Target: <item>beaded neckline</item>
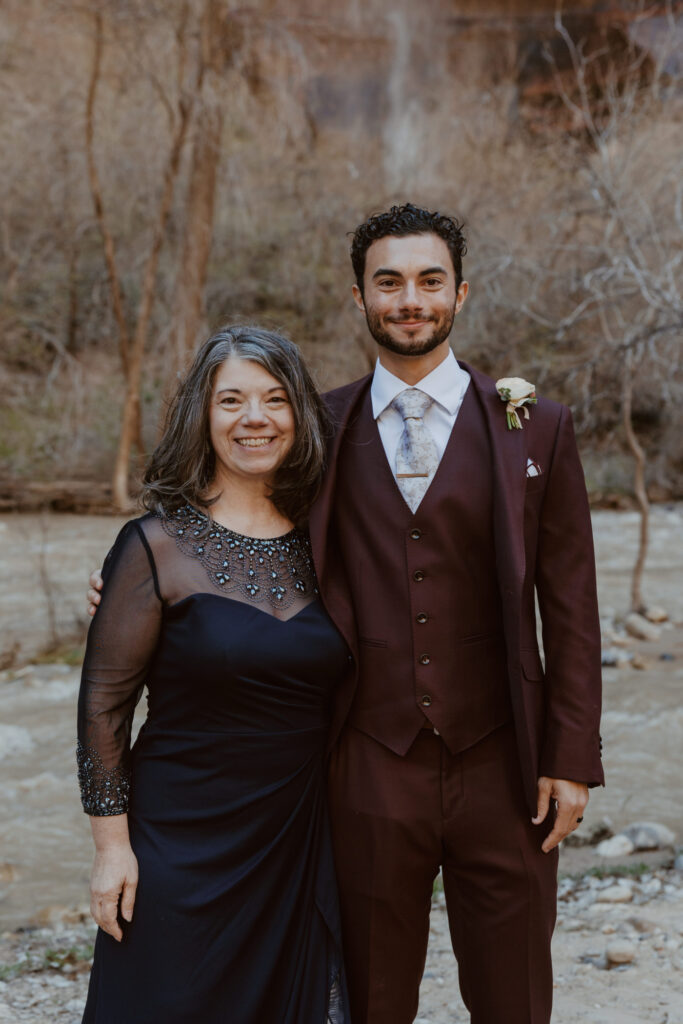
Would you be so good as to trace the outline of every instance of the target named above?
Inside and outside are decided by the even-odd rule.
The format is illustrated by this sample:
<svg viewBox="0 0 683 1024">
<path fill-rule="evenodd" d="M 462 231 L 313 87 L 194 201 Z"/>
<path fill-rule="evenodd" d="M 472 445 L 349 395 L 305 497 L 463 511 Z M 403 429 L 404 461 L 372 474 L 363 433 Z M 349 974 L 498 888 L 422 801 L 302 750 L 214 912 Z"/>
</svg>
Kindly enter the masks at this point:
<svg viewBox="0 0 683 1024">
<path fill-rule="evenodd" d="M 272 538 L 260 538 L 242 534 L 216 521 L 211 519 L 191 506 L 187 506 L 188 511 L 194 513 L 198 520 L 202 520 L 208 526 L 209 526 L 218 533 L 222 533 L 238 540 L 252 544 L 276 544 L 286 541 L 296 534 L 301 532 L 294 527 L 286 533 Z"/>
<path fill-rule="evenodd" d="M 181 550 L 202 563 L 212 584 L 226 594 L 238 593 L 255 603 L 266 603 L 275 609 L 286 609 L 294 600 L 318 595 L 318 591 L 308 534 L 296 528 L 283 535 L 273 538 L 255 538 L 240 534 L 212 520 L 189 504 L 170 514 L 158 515 L 166 534 L 174 537 Z"/>
</svg>

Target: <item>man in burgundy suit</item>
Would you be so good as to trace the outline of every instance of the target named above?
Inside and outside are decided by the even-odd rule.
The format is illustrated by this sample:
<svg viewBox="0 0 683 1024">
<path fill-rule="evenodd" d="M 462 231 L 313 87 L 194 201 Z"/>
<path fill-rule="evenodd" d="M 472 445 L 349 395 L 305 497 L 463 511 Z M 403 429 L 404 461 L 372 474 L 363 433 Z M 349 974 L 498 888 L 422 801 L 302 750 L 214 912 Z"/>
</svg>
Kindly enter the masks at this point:
<svg viewBox="0 0 683 1024">
<path fill-rule="evenodd" d="M 544 1024 L 550 1019 L 552 995 L 550 944 L 555 917 L 557 845 L 580 821 L 590 785 L 601 784 L 599 634 L 591 527 L 584 482 L 568 409 L 541 397 L 520 429 L 508 429 L 506 410 L 492 380 L 454 358 L 447 339 L 469 289 L 461 274 L 465 241 L 457 221 L 407 205 L 372 218 L 357 229 L 352 245 L 355 300 L 379 349 L 374 373 L 327 396 L 337 428 L 324 487 L 311 516 L 311 537 L 323 600 L 353 652 L 356 671 L 337 700 L 332 737 L 330 796 L 353 1024 L 408 1024 L 414 1019 L 427 947 L 432 886 L 440 867 L 462 993 L 474 1024 Z M 538 653 L 534 593 L 541 614 L 545 667 Z"/>
</svg>

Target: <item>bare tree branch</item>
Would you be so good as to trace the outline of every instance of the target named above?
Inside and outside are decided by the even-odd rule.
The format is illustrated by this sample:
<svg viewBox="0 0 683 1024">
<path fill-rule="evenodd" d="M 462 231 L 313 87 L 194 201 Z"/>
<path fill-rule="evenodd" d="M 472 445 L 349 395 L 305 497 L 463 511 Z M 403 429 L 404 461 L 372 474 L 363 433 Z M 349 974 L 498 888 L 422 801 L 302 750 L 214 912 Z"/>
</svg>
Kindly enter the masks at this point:
<svg viewBox="0 0 683 1024">
<path fill-rule="evenodd" d="M 95 36 L 91 74 L 88 88 L 86 108 L 85 132 L 88 173 L 96 220 L 101 234 L 109 280 L 113 310 L 118 329 L 120 354 L 124 375 L 128 375 L 130 338 L 124 310 L 124 299 L 116 263 L 113 237 L 108 227 L 106 219 L 101 185 L 94 153 L 94 113 L 97 90 L 100 78 L 104 39 L 103 17 L 98 9 L 94 14 Z"/>
</svg>

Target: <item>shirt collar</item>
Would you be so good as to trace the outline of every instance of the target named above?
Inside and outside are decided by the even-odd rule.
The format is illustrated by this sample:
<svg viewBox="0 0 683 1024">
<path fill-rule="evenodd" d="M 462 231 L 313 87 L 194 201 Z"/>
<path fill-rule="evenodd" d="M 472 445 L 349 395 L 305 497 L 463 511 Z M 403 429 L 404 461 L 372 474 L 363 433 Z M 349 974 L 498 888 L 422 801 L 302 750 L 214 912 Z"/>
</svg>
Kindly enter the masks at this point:
<svg viewBox="0 0 683 1024">
<path fill-rule="evenodd" d="M 450 348 L 446 358 L 428 374 L 413 386 L 427 394 L 450 414 L 454 416 L 459 407 L 462 396 L 469 382 L 469 375 L 458 364 Z M 371 398 L 374 419 L 378 418 L 390 404 L 396 396 L 410 386 L 387 370 L 378 360 L 375 367 L 371 388 Z"/>
</svg>

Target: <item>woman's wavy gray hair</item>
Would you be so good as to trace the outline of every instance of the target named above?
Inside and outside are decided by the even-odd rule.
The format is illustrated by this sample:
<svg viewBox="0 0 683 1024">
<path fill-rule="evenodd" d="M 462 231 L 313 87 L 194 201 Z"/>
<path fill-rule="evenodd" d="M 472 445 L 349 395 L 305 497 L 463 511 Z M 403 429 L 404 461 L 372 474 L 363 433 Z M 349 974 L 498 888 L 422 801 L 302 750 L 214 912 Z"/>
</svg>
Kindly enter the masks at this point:
<svg viewBox="0 0 683 1024">
<path fill-rule="evenodd" d="M 215 375 L 219 367 L 229 358 L 236 357 L 258 363 L 285 388 L 294 413 L 295 437 L 291 450 L 276 471 L 270 497 L 279 511 L 297 525 L 305 525 L 311 504 L 318 492 L 323 472 L 327 437 L 330 431 L 328 414 L 297 346 L 281 334 L 254 326 L 232 325 L 222 328 L 201 346 L 169 406 L 162 438 L 149 460 L 143 479 L 142 503 L 149 511 L 172 512 L 186 504 L 207 508 L 219 497 L 208 493 L 215 471 L 215 454 L 210 440 L 209 411 Z"/>
</svg>

